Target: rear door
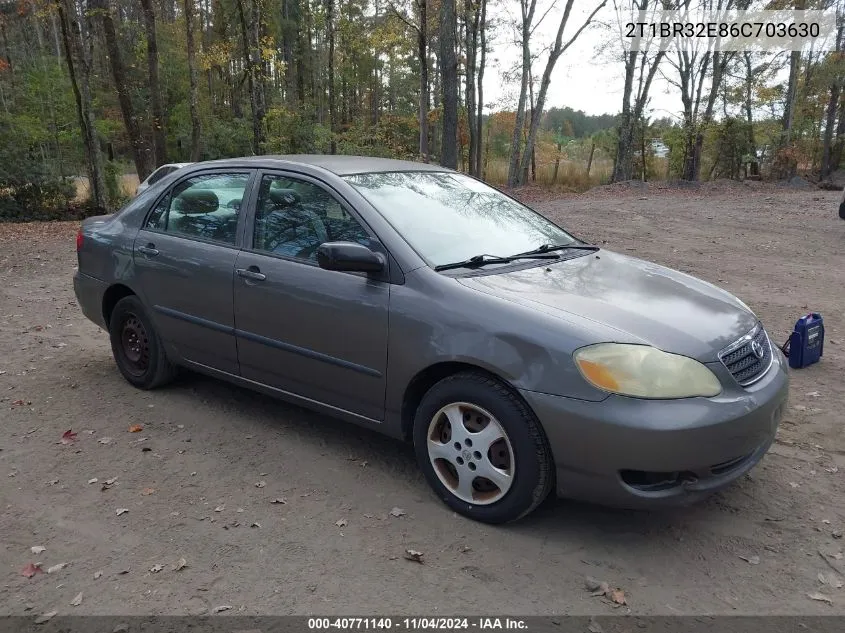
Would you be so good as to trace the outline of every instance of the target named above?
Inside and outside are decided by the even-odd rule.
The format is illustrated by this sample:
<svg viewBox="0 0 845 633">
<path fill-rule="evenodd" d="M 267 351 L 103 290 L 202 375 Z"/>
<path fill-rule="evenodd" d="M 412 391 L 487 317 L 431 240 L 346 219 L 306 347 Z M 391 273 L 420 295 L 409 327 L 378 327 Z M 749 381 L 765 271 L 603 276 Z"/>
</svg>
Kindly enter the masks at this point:
<svg viewBox="0 0 845 633">
<path fill-rule="evenodd" d="M 253 179 L 253 170 L 226 170 L 200 173 L 180 180 L 157 202 L 135 240 L 133 258 L 140 289 L 159 333 L 166 343 L 184 359 L 232 374 L 238 374 L 237 352 L 234 334 L 233 277 L 244 219 L 241 207 Z"/>
<path fill-rule="evenodd" d="M 259 181 L 254 221 L 247 225 L 244 248 L 237 256 L 235 284 L 235 323 L 242 376 L 371 419 L 382 420 L 384 406 L 390 285 L 386 280 L 360 273 L 347 273 L 321 269 L 316 262 L 316 247 L 327 241 L 353 240 L 384 252 L 377 239 L 341 198 L 323 183 L 295 174 L 264 173 Z"/>
</svg>

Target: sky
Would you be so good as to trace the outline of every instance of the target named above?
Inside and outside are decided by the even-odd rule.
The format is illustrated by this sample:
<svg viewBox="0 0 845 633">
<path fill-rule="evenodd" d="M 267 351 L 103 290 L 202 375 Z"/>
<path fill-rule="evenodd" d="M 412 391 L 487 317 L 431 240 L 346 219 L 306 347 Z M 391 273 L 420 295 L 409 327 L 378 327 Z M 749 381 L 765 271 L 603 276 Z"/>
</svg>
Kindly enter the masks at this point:
<svg viewBox="0 0 845 633">
<path fill-rule="evenodd" d="M 596 23 L 587 28 L 557 62 L 547 96 L 546 108 L 566 106 L 593 115 L 618 113 L 621 109 L 623 82 L 623 67 L 619 57 L 622 49 L 616 34 L 616 17 L 610 3 L 596 15 Z M 485 100 L 492 110 L 515 107 L 519 90 L 518 81 L 507 84 L 502 80 L 502 73 L 520 64 L 521 56 L 516 30 L 503 25 L 498 28 L 492 48 L 484 81 Z M 545 17 L 531 39 L 531 50 L 536 53 L 553 43 L 563 11 L 564 1 L 559 0 Z M 679 96 L 671 91 L 667 81 L 656 78 L 652 91 L 652 105 L 655 117 L 674 115 L 681 105 Z M 519 0 L 499 0 L 490 4 L 487 19 L 515 23 L 520 19 Z M 576 0 L 564 36 L 564 42 L 568 41 L 596 6 L 600 0 Z M 548 56 L 544 52 L 534 64 L 533 72 L 537 86 Z M 536 15 L 541 16 L 553 3 L 549 0 L 538 0 Z"/>
<path fill-rule="evenodd" d="M 567 106 L 591 115 L 615 114 L 621 111 L 623 84 L 622 44 L 619 35 L 619 24 L 612 0 L 596 16 L 594 22 L 559 59 L 555 67 L 545 106 L 546 108 Z M 488 59 L 488 67 L 484 80 L 486 110 L 515 109 L 519 88 L 518 82 L 503 81 L 503 72 L 514 69 L 520 64 L 521 56 L 517 30 L 504 24 L 518 24 L 520 17 L 520 5 L 518 0 L 491 0 L 488 11 L 488 19 L 503 23 L 497 29 Z M 548 56 L 543 49 L 553 43 L 566 0 L 537 0 L 536 17 L 541 16 L 550 9 L 530 40 L 532 51 L 541 54 L 532 68 L 537 87 Z M 655 79 L 650 92 L 650 118 L 679 117 L 682 105 L 678 88 L 672 85 L 662 73 L 672 76 L 672 67 L 664 63 Z M 563 41 L 568 41 L 601 0 L 575 0 L 569 22 L 565 31 Z M 787 75 L 785 70 L 778 79 L 785 81 Z"/>
</svg>

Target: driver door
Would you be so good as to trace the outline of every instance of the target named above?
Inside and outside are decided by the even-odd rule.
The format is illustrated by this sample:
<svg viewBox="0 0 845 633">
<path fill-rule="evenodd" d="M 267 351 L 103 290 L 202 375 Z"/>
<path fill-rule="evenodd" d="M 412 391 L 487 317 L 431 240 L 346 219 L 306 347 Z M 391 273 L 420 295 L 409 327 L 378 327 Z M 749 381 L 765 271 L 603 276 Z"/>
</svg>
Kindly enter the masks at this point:
<svg viewBox="0 0 845 633">
<path fill-rule="evenodd" d="M 302 176 L 265 172 L 260 180 L 254 215 L 235 265 L 235 324 L 241 376 L 373 420 L 383 420 L 384 407 L 390 283 L 362 274 L 321 269 L 316 263 L 316 247 L 327 241 L 356 241 L 376 250 L 383 250 L 373 234 L 343 201 L 320 182 Z"/>
</svg>

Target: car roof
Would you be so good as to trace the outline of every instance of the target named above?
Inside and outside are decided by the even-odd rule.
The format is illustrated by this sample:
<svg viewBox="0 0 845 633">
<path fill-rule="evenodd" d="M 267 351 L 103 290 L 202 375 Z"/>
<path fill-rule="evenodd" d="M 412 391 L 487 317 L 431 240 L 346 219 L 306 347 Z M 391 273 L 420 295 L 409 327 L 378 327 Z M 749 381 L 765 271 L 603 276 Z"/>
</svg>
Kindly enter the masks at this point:
<svg viewBox="0 0 845 633">
<path fill-rule="evenodd" d="M 366 173 L 423 171 L 434 172 L 452 172 L 453 170 L 440 166 L 420 162 L 364 156 L 307 154 L 295 155 L 265 155 L 217 160 L 206 163 L 194 163 L 194 165 L 206 164 L 215 166 L 240 165 L 247 163 L 257 163 L 267 166 L 282 166 L 278 163 L 305 165 L 321 168 L 340 176 Z"/>
</svg>

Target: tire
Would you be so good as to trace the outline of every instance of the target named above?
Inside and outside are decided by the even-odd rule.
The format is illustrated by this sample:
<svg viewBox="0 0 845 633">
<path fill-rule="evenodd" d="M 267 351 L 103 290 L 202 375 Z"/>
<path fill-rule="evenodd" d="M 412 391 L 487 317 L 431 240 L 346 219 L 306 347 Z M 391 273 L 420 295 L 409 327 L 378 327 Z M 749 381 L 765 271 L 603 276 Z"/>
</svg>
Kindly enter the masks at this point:
<svg viewBox="0 0 845 633">
<path fill-rule="evenodd" d="M 425 395 L 415 414 L 413 436 L 416 456 L 420 467 L 435 493 L 455 512 L 483 523 L 498 524 L 516 520 L 528 514 L 547 497 L 554 484 L 553 460 L 548 442 L 534 413 L 513 390 L 491 376 L 469 371 L 450 376 L 435 384 Z"/>
<path fill-rule="evenodd" d="M 147 390 L 159 387 L 171 381 L 175 376 L 176 368 L 167 358 L 161 341 L 141 301 L 134 294 L 120 299 L 113 309 L 109 325 L 109 331 L 113 355 L 118 368 L 128 382 L 137 388 Z"/>
</svg>

